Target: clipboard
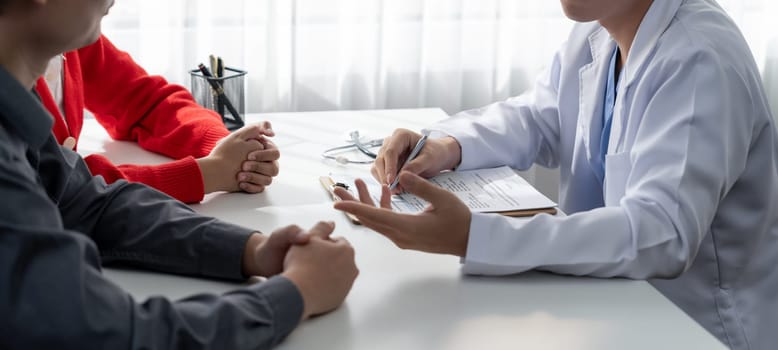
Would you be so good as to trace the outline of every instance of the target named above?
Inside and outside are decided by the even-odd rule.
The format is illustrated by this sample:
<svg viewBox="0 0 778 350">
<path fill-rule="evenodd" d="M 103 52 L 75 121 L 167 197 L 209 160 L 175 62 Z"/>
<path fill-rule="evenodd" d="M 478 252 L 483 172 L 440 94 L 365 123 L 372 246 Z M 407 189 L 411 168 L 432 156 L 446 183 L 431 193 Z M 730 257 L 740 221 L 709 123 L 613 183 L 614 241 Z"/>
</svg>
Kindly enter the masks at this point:
<svg viewBox="0 0 778 350">
<path fill-rule="evenodd" d="M 334 190 L 336 186 L 336 182 L 329 176 L 320 176 L 319 180 L 324 189 L 329 193 L 331 197 L 334 202 L 341 201 L 341 198 L 335 194 Z M 357 217 L 347 212 L 343 212 L 352 224 L 361 225 Z"/>
<path fill-rule="evenodd" d="M 522 210 L 511 211 L 489 212 L 483 212 L 486 213 L 491 213 L 498 214 L 511 217 L 528 217 L 543 213 L 545 213 L 553 215 L 557 214 L 557 209 L 553 207 L 547 208 L 542 208 Z"/>
</svg>

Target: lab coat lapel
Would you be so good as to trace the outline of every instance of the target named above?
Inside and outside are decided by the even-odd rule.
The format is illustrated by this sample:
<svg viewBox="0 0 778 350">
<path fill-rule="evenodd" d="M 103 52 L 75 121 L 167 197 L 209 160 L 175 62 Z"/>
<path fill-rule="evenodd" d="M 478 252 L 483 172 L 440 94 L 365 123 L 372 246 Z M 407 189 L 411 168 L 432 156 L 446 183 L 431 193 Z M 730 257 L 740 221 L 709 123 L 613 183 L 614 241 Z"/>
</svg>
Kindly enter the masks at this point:
<svg viewBox="0 0 778 350">
<path fill-rule="evenodd" d="M 609 65 L 609 58 L 615 48 L 615 42 L 611 39 L 609 34 L 603 27 L 592 33 L 588 38 L 592 61 L 579 70 L 579 107 L 578 124 L 586 151 L 587 160 L 593 165 L 592 159 L 599 157 L 600 143 L 602 124 L 603 104 L 607 70 Z"/>
<path fill-rule="evenodd" d="M 654 2 L 644 17 L 639 27 L 629 53 L 626 64 L 622 73 L 624 76 L 622 82 L 618 87 L 616 103 L 614 107 L 614 114 L 611 129 L 611 138 L 609 144 L 609 154 L 618 153 L 625 134 L 624 126 L 627 122 L 623 113 L 624 101 L 632 84 L 638 81 L 641 73 L 650 62 L 650 59 L 659 39 L 668 27 L 679 9 L 683 0 L 663 0 Z"/>
<path fill-rule="evenodd" d="M 641 23 L 632 44 L 627 62 L 624 70 L 625 78 L 623 86 L 627 87 L 635 81 L 643 67 L 650 61 L 649 59 L 659 39 L 669 26 L 678 11 L 683 0 L 662 0 L 660 1 L 654 1 Z"/>
</svg>

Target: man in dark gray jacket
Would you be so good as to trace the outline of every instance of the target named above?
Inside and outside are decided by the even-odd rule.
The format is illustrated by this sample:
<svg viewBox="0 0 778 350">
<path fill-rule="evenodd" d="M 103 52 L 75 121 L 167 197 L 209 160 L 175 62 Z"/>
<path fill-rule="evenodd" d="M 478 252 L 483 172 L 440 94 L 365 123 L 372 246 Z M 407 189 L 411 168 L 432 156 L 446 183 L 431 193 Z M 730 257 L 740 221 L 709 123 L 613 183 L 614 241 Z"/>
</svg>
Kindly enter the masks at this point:
<svg viewBox="0 0 778 350">
<path fill-rule="evenodd" d="M 139 349 L 218 348 L 223 349 L 268 348 L 278 343 L 304 318 L 335 309 L 344 299 L 357 275 L 352 247 L 344 240 L 329 238 L 335 225 L 321 222 L 308 232 L 294 226 L 281 229 L 267 237 L 248 229 L 198 215 L 175 200 L 142 185 L 122 182 L 107 186 L 101 177 L 92 177 L 82 159 L 72 151 L 61 148 L 51 134 L 52 119 L 30 91 L 51 56 L 89 44 L 98 38 L 101 19 L 113 2 L 109 0 L 39 1 L 25 0 L 0 0 L 0 349 L 15 348 Z M 269 280 L 221 296 L 197 295 L 174 303 L 158 296 L 140 303 L 101 275 L 101 263 L 124 263 L 165 272 L 240 280 L 252 275 L 269 276 Z"/>
</svg>

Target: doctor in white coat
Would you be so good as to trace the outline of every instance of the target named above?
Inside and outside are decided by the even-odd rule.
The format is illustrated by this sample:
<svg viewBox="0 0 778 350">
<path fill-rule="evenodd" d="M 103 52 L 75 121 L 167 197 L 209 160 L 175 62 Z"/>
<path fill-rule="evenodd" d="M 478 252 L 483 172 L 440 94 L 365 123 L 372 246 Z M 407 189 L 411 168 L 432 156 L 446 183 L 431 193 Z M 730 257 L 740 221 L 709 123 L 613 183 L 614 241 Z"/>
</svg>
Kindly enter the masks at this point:
<svg viewBox="0 0 778 350">
<path fill-rule="evenodd" d="M 425 212 L 415 215 L 393 213 L 389 207 L 388 187 L 376 208 L 358 181 L 361 203 L 342 190 L 338 195 L 353 200 L 336 203 L 335 208 L 354 214 L 367 226 L 387 236 L 400 247 L 463 256 L 464 273 L 493 275 L 510 274 L 536 269 L 576 275 L 646 279 L 725 344 L 734 349 L 774 349 L 778 343 L 778 165 L 778 137 L 755 63 L 746 42 L 735 25 L 714 0 L 561 0 L 567 17 L 580 22 L 556 56 L 549 70 L 530 93 L 479 109 L 462 113 L 431 127 L 443 136 L 429 141 L 417 158 L 402 167 L 401 187 L 432 202 Z M 528 220 L 470 212 L 455 196 L 420 179 L 446 170 L 494 167 L 506 164 L 524 170 L 534 164 L 561 169 L 560 206 L 569 216 L 538 215 Z M 420 134 L 400 129 L 386 141 L 372 171 L 381 183 L 391 183 Z"/>
</svg>

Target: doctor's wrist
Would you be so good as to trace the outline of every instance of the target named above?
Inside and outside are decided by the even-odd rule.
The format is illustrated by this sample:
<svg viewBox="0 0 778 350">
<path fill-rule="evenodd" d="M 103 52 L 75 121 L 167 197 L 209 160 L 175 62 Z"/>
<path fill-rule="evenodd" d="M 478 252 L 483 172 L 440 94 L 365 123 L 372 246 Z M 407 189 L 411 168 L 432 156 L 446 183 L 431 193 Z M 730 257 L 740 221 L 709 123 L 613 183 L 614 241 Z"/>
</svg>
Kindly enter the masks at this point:
<svg viewBox="0 0 778 350">
<path fill-rule="evenodd" d="M 446 152 L 447 161 L 445 169 L 450 170 L 454 170 L 460 165 L 461 161 L 461 146 L 457 140 L 453 137 L 450 136 L 440 139 L 442 143 Z"/>
</svg>

